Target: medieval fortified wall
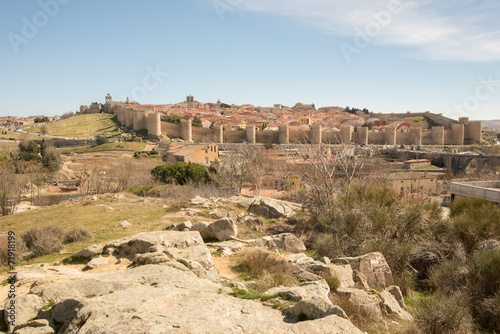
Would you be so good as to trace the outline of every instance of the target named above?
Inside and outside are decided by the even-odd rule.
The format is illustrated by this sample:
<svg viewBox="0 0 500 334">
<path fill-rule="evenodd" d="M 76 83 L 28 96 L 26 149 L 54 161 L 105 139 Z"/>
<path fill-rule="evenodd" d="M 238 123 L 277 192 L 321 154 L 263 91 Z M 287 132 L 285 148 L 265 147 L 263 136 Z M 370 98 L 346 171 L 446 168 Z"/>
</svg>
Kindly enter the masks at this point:
<svg viewBox="0 0 500 334">
<path fill-rule="evenodd" d="M 466 140 L 481 142 L 482 136 L 482 121 L 471 121 L 467 118 L 461 118 L 457 123 L 451 123 L 446 126 L 435 126 L 425 132 L 420 128 L 411 128 L 409 132 L 398 132 L 394 126 L 388 126 L 380 132 L 369 131 L 367 127 L 358 127 L 356 133 L 353 126 L 347 125 L 342 126 L 340 132 L 326 129 L 322 129 L 320 125 L 313 125 L 307 130 L 292 130 L 286 125 L 281 125 L 277 131 L 266 130 L 261 131 L 255 127 L 248 127 L 244 130 L 225 129 L 219 125 L 213 128 L 193 128 L 191 120 L 183 120 L 180 125 L 160 121 L 161 114 L 155 112 L 152 108 L 131 106 L 125 103 L 107 101 L 101 110 L 100 105 L 81 106 L 80 114 L 105 112 L 114 114 L 120 123 L 135 130 L 147 129 L 150 138 L 159 138 L 163 135 L 180 138 L 187 141 L 214 143 L 272 143 L 276 144 L 313 143 L 379 145 L 463 145 Z"/>
</svg>

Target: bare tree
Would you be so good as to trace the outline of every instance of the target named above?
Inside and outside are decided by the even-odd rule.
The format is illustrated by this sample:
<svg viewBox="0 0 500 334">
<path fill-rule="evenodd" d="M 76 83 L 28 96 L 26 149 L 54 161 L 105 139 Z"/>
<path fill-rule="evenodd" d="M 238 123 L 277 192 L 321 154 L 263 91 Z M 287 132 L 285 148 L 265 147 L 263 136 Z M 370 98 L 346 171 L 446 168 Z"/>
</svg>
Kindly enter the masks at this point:
<svg viewBox="0 0 500 334">
<path fill-rule="evenodd" d="M 236 144 L 238 145 L 233 145 L 222 147 L 224 153 L 221 156 L 221 160 L 213 164 L 213 166 L 217 172 L 215 177 L 221 184 L 235 188 L 240 192 L 243 186 L 244 181 L 250 176 L 252 162 L 254 161 L 256 152 L 253 146 L 246 144 Z"/>
<path fill-rule="evenodd" d="M 48 133 L 48 129 L 46 125 L 44 123 L 42 126 L 41 124 L 40 131 L 43 136 L 44 136 Z"/>
<path fill-rule="evenodd" d="M 326 208 L 330 207 L 337 193 L 341 192 L 348 193 L 350 185 L 364 167 L 367 159 L 374 155 L 376 151 L 370 150 L 365 150 L 365 155 L 357 155 L 354 147 L 325 145 L 321 144 L 312 144 L 308 145 L 301 145 L 294 151 L 289 152 L 286 157 L 309 188 L 312 196 L 311 201 L 320 207 Z"/>
<path fill-rule="evenodd" d="M 257 195 L 260 195 L 262 188 L 262 184 L 265 176 L 268 175 L 271 169 L 271 163 L 265 149 L 260 146 L 251 147 L 254 151 L 249 154 L 254 159 L 250 162 L 249 171 L 250 177 L 255 186 L 257 191 Z"/>
<path fill-rule="evenodd" d="M 14 212 L 16 207 L 20 200 L 23 186 L 23 180 L 22 176 L 14 174 L 10 169 L 8 165 L 2 164 L 0 167 L 0 207 L 3 216 L 10 214 Z"/>
<path fill-rule="evenodd" d="M 288 152 L 287 159 L 297 171 L 301 178 L 309 187 L 312 193 L 313 201 L 323 207 L 327 206 L 334 198 L 335 190 L 337 182 L 336 177 L 336 173 L 338 165 L 329 148 L 320 144 L 312 144 L 308 145 L 301 145 L 294 151 Z"/>
</svg>

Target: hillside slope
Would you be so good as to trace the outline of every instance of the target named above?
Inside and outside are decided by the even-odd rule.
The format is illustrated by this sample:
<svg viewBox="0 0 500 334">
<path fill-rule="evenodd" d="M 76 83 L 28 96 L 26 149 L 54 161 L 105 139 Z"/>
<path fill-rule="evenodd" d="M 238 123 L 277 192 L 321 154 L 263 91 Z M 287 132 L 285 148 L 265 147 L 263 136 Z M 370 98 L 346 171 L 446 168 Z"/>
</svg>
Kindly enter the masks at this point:
<svg viewBox="0 0 500 334">
<path fill-rule="evenodd" d="M 46 127 L 48 131 L 47 135 L 70 138 L 85 139 L 89 139 L 98 135 L 108 133 L 111 135 L 118 134 L 118 127 L 113 119 L 113 115 L 109 114 L 88 114 L 86 115 L 81 115 L 72 117 L 59 122 L 47 124 Z M 33 133 L 41 133 L 42 126 L 34 126 L 26 129 Z"/>
</svg>

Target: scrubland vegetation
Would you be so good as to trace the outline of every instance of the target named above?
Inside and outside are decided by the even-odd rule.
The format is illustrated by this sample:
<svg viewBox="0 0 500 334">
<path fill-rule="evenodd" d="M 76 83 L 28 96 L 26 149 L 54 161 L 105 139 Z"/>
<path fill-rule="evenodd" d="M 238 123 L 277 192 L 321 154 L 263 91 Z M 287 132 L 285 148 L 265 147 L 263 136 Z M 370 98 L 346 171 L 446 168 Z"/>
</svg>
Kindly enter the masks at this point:
<svg viewBox="0 0 500 334">
<path fill-rule="evenodd" d="M 395 284 L 399 285 L 412 306 L 410 310 L 416 318 L 414 331 L 420 333 L 471 333 L 481 330 L 500 332 L 500 210 L 495 204 L 478 199 L 460 198 L 452 203 L 450 218 L 443 218 L 442 209 L 437 204 L 418 201 L 403 203 L 392 190 L 383 186 L 373 186 L 353 185 L 348 193 L 337 197 L 328 207 L 311 204 L 311 213 L 293 221 L 295 231 L 317 255 L 333 258 L 344 256 L 356 256 L 375 251 L 383 252 L 394 274 Z"/>
</svg>

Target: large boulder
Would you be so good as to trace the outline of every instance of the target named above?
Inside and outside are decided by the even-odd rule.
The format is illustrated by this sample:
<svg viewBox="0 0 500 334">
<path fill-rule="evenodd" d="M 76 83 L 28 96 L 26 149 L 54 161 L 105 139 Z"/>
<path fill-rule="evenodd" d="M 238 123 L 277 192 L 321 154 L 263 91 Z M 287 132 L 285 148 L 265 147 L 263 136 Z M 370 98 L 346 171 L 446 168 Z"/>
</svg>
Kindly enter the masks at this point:
<svg viewBox="0 0 500 334">
<path fill-rule="evenodd" d="M 389 286 L 393 283 L 392 272 L 383 255 L 379 252 L 373 252 L 375 253 L 370 253 L 357 257 L 350 257 L 338 258 L 333 262 L 339 262 L 349 264 L 353 270 L 356 270 L 365 276 L 367 283 L 370 287 L 385 288 Z"/>
<path fill-rule="evenodd" d="M 209 212 L 210 217 L 217 219 L 225 218 L 228 217 L 228 214 L 224 209 L 218 208 L 215 209 Z"/>
<path fill-rule="evenodd" d="M 349 303 L 360 309 L 370 317 L 370 318 L 378 320 L 382 320 L 385 313 L 381 308 L 381 301 L 379 295 L 374 291 L 370 291 L 368 292 L 360 289 L 350 288 L 340 288 L 334 293 L 343 298 Z"/>
<path fill-rule="evenodd" d="M 238 230 L 236 225 L 233 219 L 229 218 L 224 218 L 216 221 L 209 225 L 209 228 L 216 239 L 220 241 L 225 241 L 229 239 L 237 236 Z"/>
<path fill-rule="evenodd" d="M 413 317 L 406 311 L 402 308 L 394 296 L 387 290 L 383 290 L 383 291 L 379 293 L 379 298 L 380 296 L 382 306 L 387 314 L 391 314 L 395 315 L 401 319 L 401 320 L 412 321 Z"/>
<path fill-rule="evenodd" d="M 51 327 L 49 321 L 45 319 L 36 319 L 38 320 L 34 320 L 22 325 L 16 326 L 13 332 L 13 334 L 51 334 L 55 333 L 54 329 Z"/>
<path fill-rule="evenodd" d="M 366 312 L 372 319 L 382 320 L 384 316 L 389 315 L 395 316 L 402 320 L 409 321 L 413 320 L 412 316 L 407 311 L 402 308 L 394 296 L 387 290 L 377 291 L 373 290 L 369 291 L 365 291 L 360 289 L 346 288 L 340 288 L 334 293 L 344 298 L 350 303 Z"/>
<path fill-rule="evenodd" d="M 353 271 L 350 265 L 346 264 L 342 265 L 329 263 L 329 264 L 323 263 L 325 262 L 316 261 L 312 258 L 302 253 L 297 253 L 299 254 L 294 254 L 287 257 L 287 261 L 300 267 L 304 269 L 308 272 L 321 277 L 330 276 L 336 277 L 339 279 L 340 287 L 346 288 L 355 286 L 355 283 L 353 279 Z"/>
<path fill-rule="evenodd" d="M 292 233 L 285 233 L 277 235 L 263 237 L 256 240 L 255 242 L 258 246 L 271 248 L 282 249 L 286 250 L 293 253 L 298 253 L 306 251 L 306 248 L 303 242 L 299 239 Z"/>
<path fill-rule="evenodd" d="M 100 266 L 108 264 L 108 259 L 105 257 L 100 256 L 91 260 L 87 263 L 87 268 L 92 269 L 94 269 Z"/>
<path fill-rule="evenodd" d="M 295 215 L 295 211 L 282 201 L 277 200 L 268 198 L 264 198 L 254 201 L 249 207 L 248 211 L 256 215 L 262 216 L 266 218 L 271 218 L 271 219 L 284 217 L 289 218 L 293 217 Z"/>
<path fill-rule="evenodd" d="M 25 324 L 30 320 L 36 317 L 44 305 L 42 298 L 38 296 L 31 294 L 20 296 L 7 300 L 4 306 L 4 314 L 5 320 L 8 326 L 9 331 L 11 331 L 17 326 Z"/>
<path fill-rule="evenodd" d="M 252 214 L 244 216 L 240 219 L 240 221 L 241 223 L 250 228 L 257 231 L 261 231 L 262 230 L 264 226 L 262 221 L 259 218 Z"/>
<path fill-rule="evenodd" d="M 231 238 L 236 237 L 238 233 L 238 229 L 233 219 L 229 218 L 222 218 L 212 223 L 208 222 L 198 222 L 192 226 L 191 230 L 199 232 L 203 239 L 216 239 L 220 241 L 225 241 Z"/>
<path fill-rule="evenodd" d="M 329 291 L 328 285 L 324 282 L 320 281 L 315 281 L 292 287 L 282 287 L 274 288 L 268 291 L 269 294 L 277 294 L 298 303 L 285 309 L 283 313 L 296 320 L 301 317 L 305 317 L 309 320 L 323 318 L 333 314 L 347 319 L 347 316 L 344 311 L 337 306 L 333 305 L 327 296 Z"/>
<path fill-rule="evenodd" d="M 203 239 L 214 238 L 212 232 L 209 227 L 211 223 L 212 222 L 203 221 L 199 221 L 195 223 L 191 228 L 192 231 L 198 231 Z"/>
</svg>

